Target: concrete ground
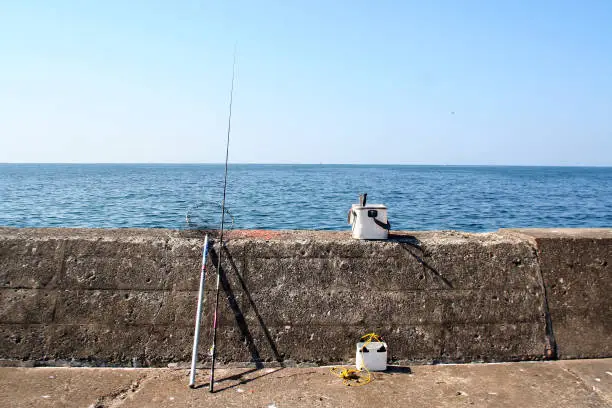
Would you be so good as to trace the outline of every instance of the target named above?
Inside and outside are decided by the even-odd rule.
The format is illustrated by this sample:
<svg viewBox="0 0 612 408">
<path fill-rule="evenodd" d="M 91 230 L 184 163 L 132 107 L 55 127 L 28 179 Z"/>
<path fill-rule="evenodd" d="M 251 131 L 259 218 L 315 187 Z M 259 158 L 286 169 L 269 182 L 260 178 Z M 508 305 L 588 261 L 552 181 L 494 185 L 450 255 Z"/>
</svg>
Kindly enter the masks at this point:
<svg viewBox="0 0 612 408">
<path fill-rule="evenodd" d="M 42 368 L 0 368 L 0 407 L 261 407 L 337 407 L 344 406 L 405 407 L 409 406 L 422 407 L 612 407 L 612 359 L 547 362 L 419 366 L 393 369 L 389 372 L 375 374 L 372 382 L 360 387 L 347 387 L 326 368 L 219 369 L 217 373 L 218 381 L 215 394 L 209 394 L 207 386 L 207 371 L 201 369 L 196 390 L 188 388 L 188 369 Z"/>
</svg>

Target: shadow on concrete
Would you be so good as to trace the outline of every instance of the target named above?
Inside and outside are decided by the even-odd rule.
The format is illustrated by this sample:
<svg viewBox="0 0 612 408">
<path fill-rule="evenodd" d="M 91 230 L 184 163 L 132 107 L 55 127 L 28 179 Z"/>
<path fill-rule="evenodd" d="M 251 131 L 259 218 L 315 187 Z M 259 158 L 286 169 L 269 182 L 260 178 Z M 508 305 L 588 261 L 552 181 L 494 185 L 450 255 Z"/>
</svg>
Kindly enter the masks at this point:
<svg viewBox="0 0 612 408">
<path fill-rule="evenodd" d="M 419 240 L 414 236 L 413 235 L 395 232 L 390 232 L 387 241 L 390 242 L 404 243 L 416 246 L 420 246 L 421 244 Z"/>
<path fill-rule="evenodd" d="M 263 367 L 263 363 L 243 313 L 237 301 L 234 293 L 228 280 L 224 268 L 219 266 L 219 258 L 214 248 L 210 248 L 209 255 L 214 266 L 217 265 L 221 286 L 226 295 L 228 303 L 234 315 L 238 327 L 246 345 L 251 355 L 251 359 L 255 364 L 258 369 Z M 229 264 L 234 264 L 231 260 Z"/>
<path fill-rule="evenodd" d="M 264 368 L 263 360 L 257 347 L 239 303 L 236 298 L 234 291 L 226 273 L 234 273 L 234 274 L 256 317 L 273 354 L 276 361 L 282 363 L 283 358 L 280 354 L 272 337 L 265 323 L 254 302 L 243 277 L 232 256 L 227 247 L 223 246 L 223 255 L 222 264 L 225 263 L 226 267 L 219 265 L 219 256 L 213 245 L 208 253 L 212 263 L 218 268 L 220 285 L 224 292 L 231 310 L 232 310 L 237 325 L 244 340 L 243 342 L 247 347 L 251 355 L 251 361 L 255 364 L 255 368 L 250 369 L 247 371 L 216 380 L 216 383 L 222 383 L 228 381 L 236 381 L 238 383 L 221 388 L 216 389 L 215 393 L 236 387 L 267 375 L 278 371 L 284 367 L 281 367 L 254 377 L 244 377 L 250 374 L 260 370 Z M 209 386 L 209 382 L 195 387 L 196 389 Z"/>
<path fill-rule="evenodd" d="M 223 250 L 223 260 L 227 261 L 226 267 L 222 266 L 219 269 L 221 286 L 226 296 L 229 305 L 233 313 L 238 327 L 246 345 L 251 355 L 251 361 L 255 363 L 257 369 L 264 368 L 263 360 L 257 347 L 244 315 L 237 300 L 228 278 L 227 273 L 233 273 L 249 303 L 256 317 L 264 335 L 277 362 L 282 362 L 283 358 L 279 352 L 273 339 L 249 291 L 242 274 L 228 249 L 224 245 Z M 213 265 L 219 266 L 219 257 L 214 248 L 211 248 L 210 255 Z M 228 268 L 227 263 L 230 263 Z"/>
<path fill-rule="evenodd" d="M 251 294 L 246 285 L 242 275 L 239 270 L 234 261 L 232 256 L 229 252 L 225 246 L 224 248 L 224 253 L 231 266 L 232 270 L 234 271 L 237 278 L 243 291 L 247 298 L 251 308 L 255 314 L 259 324 L 269 344 L 271 350 L 274 355 L 275 360 L 278 362 L 282 362 L 283 358 L 280 354 L 272 337 L 261 315 L 258 310 L 256 305 L 252 298 Z"/>
<path fill-rule="evenodd" d="M 259 369 L 255 368 L 251 368 L 244 372 L 237 374 L 225 377 L 221 379 L 217 379 L 214 383 L 221 383 L 226 381 L 235 380 L 241 381 L 242 377 L 248 374 L 258 371 Z M 210 384 L 210 380 L 209 382 L 201 384 L 192 388 L 196 389 L 204 388 L 204 387 L 208 388 Z"/>
<path fill-rule="evenodd" d="M 412 371 L 410 367 L 404 366 L 392 366 L 388 365 L 386 370 L 383 372 L 387 373 L 391 373 L 396 374 L 394 373 L 401 374 L 412 374 Z"/>
<path fill-rule="evenodd" d="M 420 241 L 412 235 L 394 234 L 389 237 L 389 241 L 399 243 L 400 247 L 410 254 L 415 259 L 435 278 L 443 282 L 448 288 L 453 289 L 454 288 L 451 282 L 440 274 L 436 269 L 426 262 L 423 258 L 425 252 Z M 420 252 L 420 256 L 417 252 Z"/>
<path fill-rule="evenodd" d="M 253 381 L 278 372 L 283 369 L 283 367 L 279 367 L 266 372 L 253 377 L 244 377 L 250 374 L 256 372 L 261 372 L 261 369 L 254 368 L 244 372 L 226 377 L 215 381 L 215 383 L 219 383 L 220 386 L 223 382 L 232 381 L 237 381 L 236 383 L 219 388 L 215 388 L 214 394 L 216 393 L 235 388 Z M 209 383 L 207 383 L 195 388 L 205 387 L 209 388 Z"/>
</svg>

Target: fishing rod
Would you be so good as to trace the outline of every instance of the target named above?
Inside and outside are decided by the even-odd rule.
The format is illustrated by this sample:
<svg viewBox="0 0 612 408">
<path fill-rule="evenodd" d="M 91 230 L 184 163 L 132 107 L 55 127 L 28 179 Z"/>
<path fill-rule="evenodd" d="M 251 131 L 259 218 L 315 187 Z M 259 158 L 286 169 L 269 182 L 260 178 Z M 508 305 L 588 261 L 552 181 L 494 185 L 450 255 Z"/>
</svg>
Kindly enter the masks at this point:
<svg viewBox="0 0 612 408">
<path fill-rule="evenodd" d="M 216 344 L 218 320 L 219 292 L 220 283 L 221 261 L 222 261 L 224 229 L 225 213 L 228 167 L 229 147 L 231 128 L 232 106 L 235 75 L 236 57 L 236 48 L 234 48 L 233 64 L 232 69 L 232 77 L 230 94 L 229 109 L 227 132 L 224 181 L 222 205 L 221 225 L 217 268 L 215 304 L 213 324 L 213 338 L 211 350 L 212 358 L 209 387 L 209 392 L 214 392 L 214 374 L 216 358 Z"/>
<path fill-rule="evenodd" d="M 196 371 L 197 355 L 202 312 L 202 306 L 205 283 L 206 267 L 208 252 L 208 247 L 209 237 L 206 233 L 203 249 L 202 263 L 200 277 L 200 283 L 198 297 L 198 302 L 195 323 L 194 344 L 193 342 L 192 357 L 189 385 L 190 389 L 195 387 Z"/>
</svg>

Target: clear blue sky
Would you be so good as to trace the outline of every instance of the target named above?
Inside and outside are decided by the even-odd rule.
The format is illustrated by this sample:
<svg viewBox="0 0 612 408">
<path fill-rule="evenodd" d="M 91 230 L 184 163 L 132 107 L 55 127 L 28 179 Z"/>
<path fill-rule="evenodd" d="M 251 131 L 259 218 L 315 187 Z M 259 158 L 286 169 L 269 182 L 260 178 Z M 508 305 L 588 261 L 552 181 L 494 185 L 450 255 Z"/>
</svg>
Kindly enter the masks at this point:
<svg viewBox="0 0 612 408">
<path fill-rule="evenodd" d="M 612 165 L 612 1 L 215 1 L 16 1 L 0 0 L 0 162 L 223 162 L 233 44 L 238 42 L 238 62 L 230 161 L 268 163 L 523 164 L 546 165 Z"/>
</svg>

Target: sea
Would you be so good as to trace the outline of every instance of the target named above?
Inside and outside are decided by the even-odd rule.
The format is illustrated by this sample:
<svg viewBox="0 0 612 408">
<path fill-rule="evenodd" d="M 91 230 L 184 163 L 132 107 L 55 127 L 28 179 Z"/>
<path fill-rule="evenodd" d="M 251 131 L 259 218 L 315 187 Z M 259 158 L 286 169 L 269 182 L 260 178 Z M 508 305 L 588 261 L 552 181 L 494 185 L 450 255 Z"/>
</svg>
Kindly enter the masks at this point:
<svg viewBox="0 0 612 408">
<path fill-rule="evenodd" d="M 348 230 L 347 213 L 352 204 L 358 202 L 359 194 L 368 193 L 368 204 L 386 204 L 392 230 L 457 230 L 475 232 L 495 231 L 500 228 L 536 227 L 551 228 L 574 227 L 612 227 L 612 167 L 435 166 L 391 165 L 307 165 L 229 164 L 226 200 L 226 226 L 235 229 L 287 229 Z M 176 229 L 219 228 L 223 192 L 224 164 L 0 164 L 0 226 L 25 227 L 164 228 Z"/>
</svg>

